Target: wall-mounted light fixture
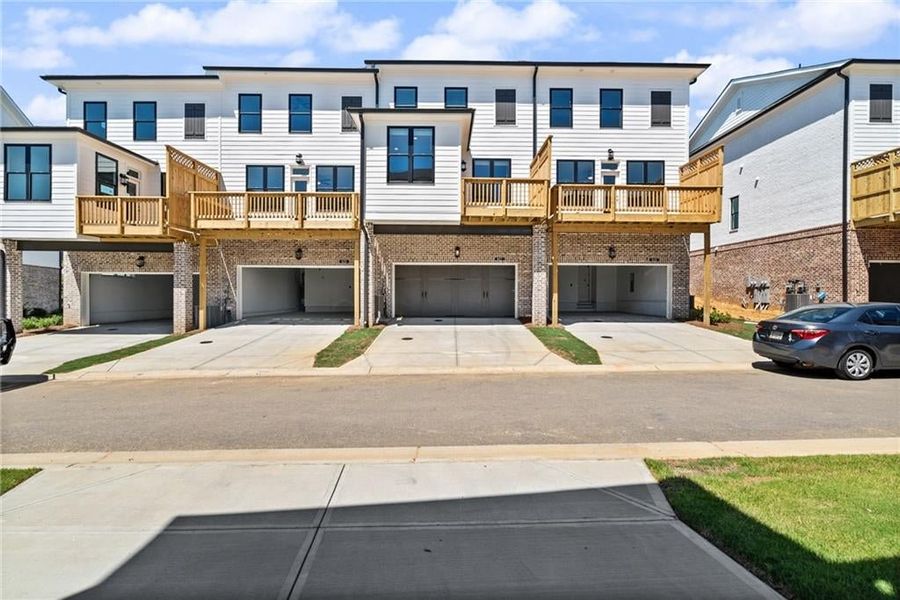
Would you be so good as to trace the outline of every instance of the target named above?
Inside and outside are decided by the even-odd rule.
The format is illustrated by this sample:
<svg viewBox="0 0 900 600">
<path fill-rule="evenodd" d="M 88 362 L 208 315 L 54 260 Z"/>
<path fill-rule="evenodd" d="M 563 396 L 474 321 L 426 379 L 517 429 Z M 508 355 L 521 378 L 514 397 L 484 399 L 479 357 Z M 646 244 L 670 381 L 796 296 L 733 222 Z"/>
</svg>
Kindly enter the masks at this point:
<svg viewBox="0 0 900 600">
<path fill-rule="evenodd" d="M 615 157 L 614 152 L 612 148 L 609 148 L 607 152 L 608 152 L 608 160 L 611 161 L 615 160 Z"/>
<path fill-rule="evenodd" d="M 467 162 L 464 160 L 462 160 L 461 163 L 461 170 L 462 172 L 466 172 L 467 168 Z"/>
<path fill-rule="evenodd" d="M 303 257 L 303 251 L 301 247 L 299 247 L 295 249 L 294 255 L 297 260 L 301 260 Z"/>
<path fill-rule="evenodd" d="M 145 256 L 141 255 L 137 257 L 135 261 L 135 265 L 137 268 L 141 268 L 145 266 Z"/>
<path fill-rule="evenodd" d="M 611 244 L 608 248 L 608 257 L 611 259 L 615 259 L 617 255 L 617 251 L 615 246 Z"/>
<path fill-rule="evenodd" d="M 303 155 L 302 153 L 298 153 L 295 157 L 295 161 L 297 165 L 301 165 L 301 166 L 305 164 L 303 159 Z"/>
<path fill-rule="evenodd" d="M 120 173 L 119 176 L 119 181 L 120 185 L 125 186 L 129 183 L 129 179 L 127 175 L 124 173 Z"/>
<path fill-rule="evenodd" d="M 455 258 L 459 258 L 461 253 L 459 245 L 454 248 L 454 256 Z"/>
</svg>

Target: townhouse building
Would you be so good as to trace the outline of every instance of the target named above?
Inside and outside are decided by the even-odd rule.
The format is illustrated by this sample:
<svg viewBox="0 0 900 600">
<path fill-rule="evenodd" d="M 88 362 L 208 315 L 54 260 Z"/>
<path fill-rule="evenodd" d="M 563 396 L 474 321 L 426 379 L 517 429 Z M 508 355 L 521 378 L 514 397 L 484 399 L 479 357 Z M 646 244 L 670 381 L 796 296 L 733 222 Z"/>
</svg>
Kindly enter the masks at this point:
<svg viewBox="0 0 900 600">
<path fill-rule="evenodd" d="M 811 292 L 824 291 L 829 301 L 900 301 L 900 90 L 900 60 L 849 59 L 731 80 L 692 133 L 689 146 L 694 157 L 718 145 L 724 148 L 723 189 L 723 220 L 710 228 L 713 257 L 712 297 L 721 301 L 753 303 L 753 290 L 768 284 L 771 307 L 780 308 L 788 280 L 803 279 Z M 693 239 L 692 264 L 697 268 L 702 260 L 702 240 Z M 702 283 L 695 270 L 691 288 L 698 291 Z"/>
<path fill-rule="evenodd" d="M 345 315 L 361 326 L 400 317 L 507 317 L 556 322 L 560 313 L 620 311 L 682 319 L 688 315 L 689 234 L 705 232 L 721 215 L 719 152 L 716 148 L 688 163 L 689 89 L 706 64 L 369 60 L 360 68 L 205 67 L 201 75 L 44 75 L 67 97 L 66 127 L 3 127 L 4 193 L 0 214 L 7 286 L 6 309 L 15 318 L 20 254 L 24 250 L 63 249 L 64 322 L 79 325 L 171 317 L 175 332 L 273 314 Z"/>
</svg>

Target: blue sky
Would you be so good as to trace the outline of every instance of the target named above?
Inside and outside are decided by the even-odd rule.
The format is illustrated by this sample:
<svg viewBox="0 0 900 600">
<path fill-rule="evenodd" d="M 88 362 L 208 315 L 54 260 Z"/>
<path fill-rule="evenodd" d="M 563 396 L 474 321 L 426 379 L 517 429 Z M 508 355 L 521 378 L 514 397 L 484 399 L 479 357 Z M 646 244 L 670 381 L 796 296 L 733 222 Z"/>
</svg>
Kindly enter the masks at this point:
<svg viewBox="0 0 900 600">
<path fill-rule="evenodd" d="M 198 73 L 203 64 L 223 65 L 360 66 L 364 58 L 518 59 L 712 62 L 713 66 L 692 88 L 693 121 L 703 112 L 729 78 L 849 57 L 900 57 L 900 0 L 788 2 L 588 2 L 467 0 L 459 2 L 417 2 L 259 1 L 232 0 L 228 2 L 2 2 L 2 51 L 0 81 L 37 125 L 59 123 L 63 117 L 63 97 L 38 77 L 47 73 Z"/>
</svg>

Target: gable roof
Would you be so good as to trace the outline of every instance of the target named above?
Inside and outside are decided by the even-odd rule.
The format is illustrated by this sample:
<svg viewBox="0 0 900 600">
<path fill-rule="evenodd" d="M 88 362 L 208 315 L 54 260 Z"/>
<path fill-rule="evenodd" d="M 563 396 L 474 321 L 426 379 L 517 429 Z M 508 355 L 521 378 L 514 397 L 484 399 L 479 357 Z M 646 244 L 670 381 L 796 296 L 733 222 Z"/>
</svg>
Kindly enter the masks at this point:
<svg viewBox="0 0 900 600">
<path fill-rule="evenodd" d="M 10 115 L 14 121 L 10 123 L 0 122 L 0 125 L 7 126 L 31 126 L 32 123 L 26 114 L 21 109 L 18 105 L 2 86 L 0 86 L 0 109 L 2 109 L 2 113 Z"/>
</svg>

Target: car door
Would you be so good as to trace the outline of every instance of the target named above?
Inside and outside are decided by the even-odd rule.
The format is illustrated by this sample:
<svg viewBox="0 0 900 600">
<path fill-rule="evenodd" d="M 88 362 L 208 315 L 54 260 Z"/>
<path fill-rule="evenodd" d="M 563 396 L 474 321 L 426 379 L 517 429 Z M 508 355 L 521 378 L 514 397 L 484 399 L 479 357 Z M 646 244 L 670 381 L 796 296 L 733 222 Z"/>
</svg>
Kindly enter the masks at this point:
<svg viewBox="0 0 900 600">
<path fill-rule="evenodd" d="M 900 368 L 900 307 L 894 306 L 873 307 L 864 313 L 860 320 L 861 329 L 867 343 L 874 347 L 878 352 L 883 367 L 894 368 Z"/>
</svg>

